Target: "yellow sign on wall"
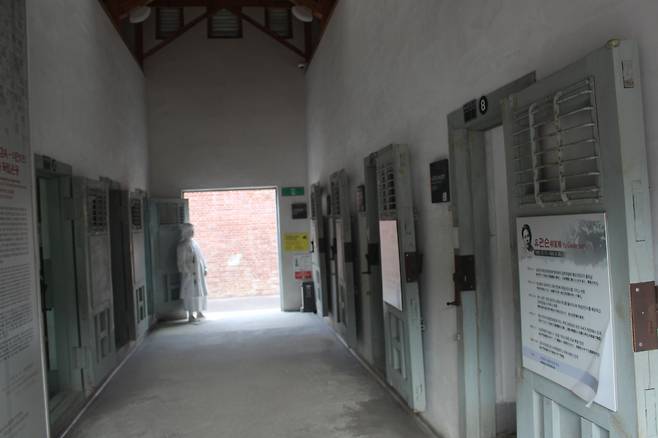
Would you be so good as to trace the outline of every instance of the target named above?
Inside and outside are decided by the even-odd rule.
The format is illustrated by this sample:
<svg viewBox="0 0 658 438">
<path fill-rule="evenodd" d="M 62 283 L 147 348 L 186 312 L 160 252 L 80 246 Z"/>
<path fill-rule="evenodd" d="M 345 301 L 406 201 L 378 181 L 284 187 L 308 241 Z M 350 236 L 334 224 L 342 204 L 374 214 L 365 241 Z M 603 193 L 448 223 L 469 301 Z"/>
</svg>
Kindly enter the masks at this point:
<svg viewBox="0 0 658 438">
<path fill-rule="evenodd" d="M 283 240 L 283 246 L 285 252 L 309 252 L 309 240 L 308 233 L 284 233 Z"/>
</svg>

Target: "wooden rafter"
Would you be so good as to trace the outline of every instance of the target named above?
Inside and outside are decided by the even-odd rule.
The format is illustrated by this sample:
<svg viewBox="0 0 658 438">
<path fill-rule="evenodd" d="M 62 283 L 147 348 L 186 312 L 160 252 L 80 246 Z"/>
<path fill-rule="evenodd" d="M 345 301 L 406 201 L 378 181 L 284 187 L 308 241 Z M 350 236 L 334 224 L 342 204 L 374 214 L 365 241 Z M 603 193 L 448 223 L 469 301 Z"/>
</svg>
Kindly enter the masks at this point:
<svg viewBox="0 0 658 438">
<path fill-rule="evenodd" d="M 211 10 L 206 10 L 206 12 L 202 14 L 193 20 L 187 23 L 176 32 L 146 52 L 143 57 L 144 59 L 154 54 L 171 43 L 179 37 L 194 27 L 198 24 L 208 19 L 211 14 Z"/>
<path fill-rule="evenodd" d="M 187 23 L 176 33 L 144 53 L 143 41 L 140 37 L 143 31 L 141 25 L 136 31 L 135 47 L 131 50 L 140 64 L 148 57 L 165 47 L 201 22 L 208 19 L 216 11 L 220 9 L 227 9 L 272 38 L 290 50 L 302 57 L 308 62 L 312 59 L 318 42 L 313 38 L 310 24 L 304 25 L 304 50 L 300 49 L 250 16 L 242 12 L 240 8 L 249 7 L 281 8 L 296 5 L 309 7 L 320 24 L 321 31 L 320 39 L 325 30 L 338 0 L 103 0 L 102 3 L 115 24 L 117 31 L 121 33 L 119 25 L 121 21 L 127 18 L 131 10 L 139 6 L 162 7 L 203 7 L 207 8 L 205 13 Z"/>
<path fill-rule="evenodd" d="M 263 32 L 287 48 L 300 56 L 305 59 L 308 59 L 306 53 L 283 38 L 265 26 L 264 26 L 256 20 L 248 15 L 244 14 L 240 9 L 236 8 L 231 8 L 230 11 L 234 14 L 240 18 Z"/>
</svg>

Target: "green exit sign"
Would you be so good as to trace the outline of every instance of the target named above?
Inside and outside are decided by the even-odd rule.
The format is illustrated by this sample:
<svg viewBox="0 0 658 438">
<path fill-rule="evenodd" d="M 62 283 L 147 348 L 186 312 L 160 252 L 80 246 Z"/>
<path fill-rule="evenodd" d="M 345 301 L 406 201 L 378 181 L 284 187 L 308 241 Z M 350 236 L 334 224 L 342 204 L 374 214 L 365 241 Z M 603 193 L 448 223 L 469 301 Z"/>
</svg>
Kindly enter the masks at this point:
<svg viewBox="0 0 658 438">
<path fill-rule="evenodd" d="M 282 190 L 282 196 L 304 196 L 304 187 L 283 187 Z"/>
</svg>

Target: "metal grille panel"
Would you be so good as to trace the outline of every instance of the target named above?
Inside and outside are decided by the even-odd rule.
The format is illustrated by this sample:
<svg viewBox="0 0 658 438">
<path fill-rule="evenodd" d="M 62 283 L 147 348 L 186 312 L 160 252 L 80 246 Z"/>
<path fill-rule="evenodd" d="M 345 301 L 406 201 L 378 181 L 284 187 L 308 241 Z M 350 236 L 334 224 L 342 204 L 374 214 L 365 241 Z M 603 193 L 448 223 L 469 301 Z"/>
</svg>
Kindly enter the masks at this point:
<svg viewBox="0 0 658 438">
<path fill-rule="evenodd" d="M 602 196 L 601 173 L 594 80 L 591 76 L 514 112 L 514 126 L 512 152 L 514 163 L 516 193 L 519 205 L 535 205 L 544 206 L 598 201 Z"/>
<path fill-rule="evenodd" d="M 95 233 L 100 232 L 104 232 L 107 230 L 108 220 L 107 192 L 102 189 L 95 189 L 89 188 L 87 196 L 88 220 L 89 231 Z"/>
<path fill-rule="evenodd" d="M 397 206 L 396 193 L 394 165 L 390 163 L 378 169 L 379 203 L 381 211 L 387 213 L 395 213 Z"/>
<path fill-rule="evenodd" d="M 142 204 L 141 199 L 131 199 L 131 224 L 133 229 L 137 230 L 141 230 L 143 225 Z"/>
<path fill-rule="evenodd" d="M 184 223 L 184 207 L 177 203 L 162 203 L 158 205 L 158 209 L 159 221 L 160 225 L 178 225 Z"/>
<path fill-rule="evenodd" d="M 208 36 L 212 38 L 242 38 L 242 22 L 239 17 L 228 10 L 222 9 L 217 12 L 209 18 Z"/>
</svg>

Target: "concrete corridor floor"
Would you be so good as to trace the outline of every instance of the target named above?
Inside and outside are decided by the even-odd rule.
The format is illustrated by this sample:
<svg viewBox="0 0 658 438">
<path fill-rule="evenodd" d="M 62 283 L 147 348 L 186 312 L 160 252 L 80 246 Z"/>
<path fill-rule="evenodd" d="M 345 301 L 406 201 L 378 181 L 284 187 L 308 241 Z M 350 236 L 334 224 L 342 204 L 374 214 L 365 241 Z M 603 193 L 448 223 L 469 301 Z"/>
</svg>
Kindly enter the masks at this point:
<svg viewBox="0 0 658 438">
<path fill-rule="evenodd" d="M 148 337 L 137 351 L 118 372 L 66 437 L 141 438 L 311 438 L 428 438 L 409 413 L 404 410 L 349 353 L 322 320 L 313 314 L 282 313 L 275 309 L 209 313 L 207 320 L 196 324 L 173 323 L 161 326 Z"/>
</svg>

